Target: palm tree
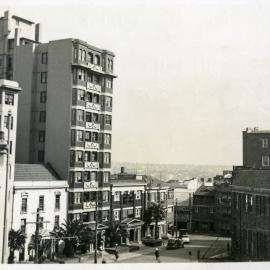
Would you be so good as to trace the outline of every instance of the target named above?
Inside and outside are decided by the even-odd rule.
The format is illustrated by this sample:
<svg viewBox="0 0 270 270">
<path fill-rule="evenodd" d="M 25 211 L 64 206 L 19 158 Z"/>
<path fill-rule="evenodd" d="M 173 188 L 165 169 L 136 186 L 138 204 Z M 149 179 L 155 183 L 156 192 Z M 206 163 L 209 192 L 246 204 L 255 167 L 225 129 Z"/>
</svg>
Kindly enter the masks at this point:
<svg viewBox="0 0 270 270">
<path fill-rule="evenodd" d="M 14 254 L 15 250 L 19 250 L 24 248 L 25 242 L 25 238 L 26 238 L 24 233 L 20 230 L 14 231 L 16 230 L 11 229 L 9 232 L 8 243 L 8 245 L 10 249 L 10 253 L 8 261 L 10 263 L 14 263 Z"/>
<path fill-rule="evenodd" d="M 105 233 L 106 239 L 107 239 L 110 246 L 110 247 L 114 247 L 116 243 L 117 245 L 121 244 L 121 238 L 126 238 L 128 237 L 126 229 L 120 227 L 120 226 L 113 222 L 110 226 L 108 230 L 107 229 Z"/>
<path fill-rule="evenodd" d="M 73 257 L 77 246 L 81 243 L 86 244 L 92 238 L 91 235 L 91 229 L 81 221 L 79 220 L 75 220 L 67 219 L 64 224 L 63 222 L 60 227 L 51 233 L 55 237 L 60 239 L 63 238 L 65 243 L 64 254 L 68 257 Z M 86 236 L 87 234 L 89 237 L 88 239 Z"/>
<path fill-rule="evenodd" d="M 158 239 L 158 222 L 164 220 L 165 218 L 165 211 L 162 205 L 160 204 L 155 203 L 151 203 L 151 206 L 145 211 L 143 219 L 145 223 L 146 226 L 149 226 L 154 220 L 155 224 L 155 231 L 154 235 L 155 239 Z"/>
</svg>

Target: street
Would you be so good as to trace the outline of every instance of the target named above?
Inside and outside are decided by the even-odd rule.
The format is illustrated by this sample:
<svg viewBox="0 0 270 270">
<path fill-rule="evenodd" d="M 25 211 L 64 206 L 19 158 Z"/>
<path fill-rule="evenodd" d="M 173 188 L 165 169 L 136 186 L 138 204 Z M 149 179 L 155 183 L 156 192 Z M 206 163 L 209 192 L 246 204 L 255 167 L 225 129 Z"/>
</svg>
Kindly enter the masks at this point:
<svg viewBox="0 0 270 270">
<path fill-rule="evenodd" d="M 189 262 L 198 262 L 198 250 L 200 254 L 200 258 L 204 257 L 209 259 L 210 258 L 218 257 L 221 255 L 227 255 L 227 244 L 230 243 L 230 238 L 227 238 L 203 235 L 191 235 L 190 238 L 191 241 L 190 244 L 185 244 L 184 248 L 175 249 L 171 249 L 167 250 L 166 246 L 158 247 L 160 252 L 160 263 L 166 263 Z M 154 252 L 156 247 L 148 247 L 143 245 L 138 251 L 127 253 L 120 253 L 117 263 L 158 263 L 155 258 Z M 103 252 L 103 258 L 106 260 L 106 263 L 115 263 L 115 255 Z M 88 257 L 82 257 L 79 263 L 93 263 L 93 260 Z M 69 260 L 65 263 L 78 263 L 78 259 L 74 260 Z M 100 255 L 97 262 L 101 264 L 102 258 Z"/>
</svg>

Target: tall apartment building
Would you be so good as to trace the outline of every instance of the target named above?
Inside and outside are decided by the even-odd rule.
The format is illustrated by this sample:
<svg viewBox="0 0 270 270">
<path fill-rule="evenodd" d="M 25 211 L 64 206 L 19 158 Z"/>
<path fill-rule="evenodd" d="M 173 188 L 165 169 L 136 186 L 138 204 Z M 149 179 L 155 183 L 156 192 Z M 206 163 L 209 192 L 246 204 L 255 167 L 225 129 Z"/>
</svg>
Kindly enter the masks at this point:
<svg viewBox="0 0 270 270">
<path fill-rule="evenodd" d="M 35 29 L 35 34 L 29 37 L 29 32 L 18 29 L 15 33 L 21 33 L 21 38 L 15 35 L 13 64 L 12 69 L 7 69 L 6 74 L 11 73 L 16 81 L 20 82 L 23 89 L 18 108 L 18 128 L 17 141 L 19 142 L 16 155 L 17 163 L 48 163 L 57 173 L 61 179 L 69 179 L 69 216 L 73 218 L 79 218 L 87 222 L 92 222 L 92 216 L 96 209 L 91 202 L 95 201 L 95 196 L 98 196 L 99 205 L 98 218 L 101 223 L 109 213 L 109 201 L 111 158 L 112 104 L 113 80 L 116 76 L 113 73 L 115 55 L 109 51 L 97 48 L 81 40 L 72 38 L 52 41 L 43 44 L 39 43 L 39 27 L 33 23 L 19 17 L 10 15 L 3 17 L 15 22 L 9 24 L 15 28 L 17 18 L 19 22 L 19 26 L 23 23 L 28 25 L 28 31 Z"/>
<path fill-rule="evenodd" d="M 268 130 L 260 130 L 257 128 L 252 128 L 254 129 L 247 128 L 243 133 L 243 166 L 253 168 L 266 169 L 270 169 L 270 131 Z"/>
<path fill-rule="evenodd" d="M 15 160 L 16 140 L 17 115 L 18 99 L 18 92 L 21 90 L 17 82 L 1 79 L 0 82 L 0 254 L 2 263 L 7 262 L 8 252 L 8 233 L 11 227 L 12 219 L 13 184 L 14 180 L 14 170 Z"/>
</svg>

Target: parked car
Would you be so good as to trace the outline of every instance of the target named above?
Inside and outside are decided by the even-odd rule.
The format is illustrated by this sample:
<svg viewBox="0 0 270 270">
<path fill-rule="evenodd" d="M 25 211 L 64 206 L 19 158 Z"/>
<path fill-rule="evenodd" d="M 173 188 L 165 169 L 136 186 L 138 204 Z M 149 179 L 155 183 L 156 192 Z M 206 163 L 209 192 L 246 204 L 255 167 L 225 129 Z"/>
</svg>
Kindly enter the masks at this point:
<svg viewBox="0 0 270 270">
<path fill-rule="evenodd" d="M 184 243 L 189 244 L 190 242 L 190 236 L 186 234 L 184 235 L 182 235 L 181 238 L 183 242 Z"/>
<path fill-rule="evenodd" d="M 182 248 L 180 247 L 184 248 L 184 243 L 182 239 L 176 238 L 171 238 L 170 240 L 169 238 L 166 248 L 169 249 Z"/>
</svg>

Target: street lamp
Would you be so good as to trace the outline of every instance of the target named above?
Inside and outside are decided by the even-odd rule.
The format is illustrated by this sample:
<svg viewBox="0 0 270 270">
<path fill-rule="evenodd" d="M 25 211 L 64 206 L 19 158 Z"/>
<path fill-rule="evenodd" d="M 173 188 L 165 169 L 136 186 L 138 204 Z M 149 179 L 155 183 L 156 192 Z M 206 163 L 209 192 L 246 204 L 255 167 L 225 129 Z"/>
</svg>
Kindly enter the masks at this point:
<svg viewBox="0 0 270 270">
<path fill-rule="evenodd" d="M 7 231 L 7 201 L 9 173 L 9 164 L 10 144 L 10 138 L 11 120 L 11 116 L 12 114 L 10 110 L 8 112 L 7 126 L 8 132 L 7 141 L 4 140 L 4 134 L 3 130 L 1 133 L 0 144 L 0 153 L 2 154 L 6 153 L 7 154 L 6 167 L 6 176 L 5 189 L 4 194 L 5 192 L 4 209 L 4 217 L 3 234 L 3 238 L 2 257 L 2 262 L 3 264 L 5 259 L 6 245 L 7 245 L 6 241 L 8 232 Z"/>
</svg>

